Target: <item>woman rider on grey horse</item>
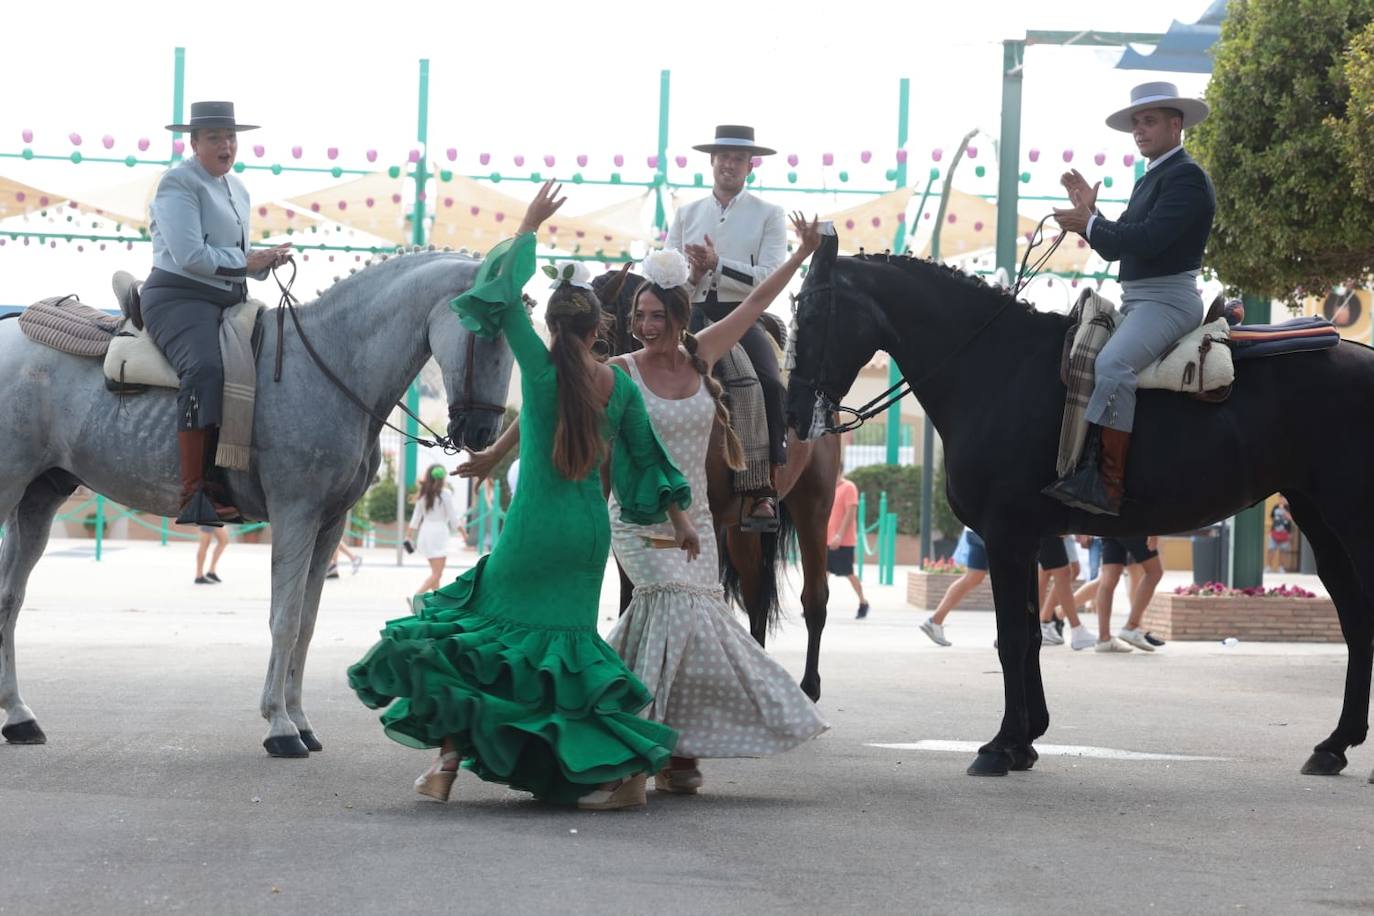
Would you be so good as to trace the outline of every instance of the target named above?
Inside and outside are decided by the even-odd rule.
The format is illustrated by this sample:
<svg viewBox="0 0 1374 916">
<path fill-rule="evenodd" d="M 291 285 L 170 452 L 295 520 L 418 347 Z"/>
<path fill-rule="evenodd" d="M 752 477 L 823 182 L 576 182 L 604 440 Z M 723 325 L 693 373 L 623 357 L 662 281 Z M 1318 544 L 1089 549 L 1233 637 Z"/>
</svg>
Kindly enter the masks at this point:
<svg viewBox="0 0 1374 916">
<path fill-rule="evenodd" d="M 271 268 L 287 260 L 289 245 L 250 251 L 250 200 L 244 184 L 230 173 L 237 155 L 237 132 L 257 127 L 236 123 L 231 102 L 197 102 L 192 104 L 189 124 L 168 125 L 168 130 L 189 132 L 193 155 L 163 175 L 150 209 L 154 267 L 140 291 L 142 318 L 149 334 L 179 375 L 177 426 L 182 487 L 179 523 L 216 526 L 240 519 L 240 512 L 228 504 L 226 492 L 205 480 L 212 465 L 221 420 L 224 379 L 218 332 L 223 310 L 246 300 L 246 278 L 266 279 Z"/>
</svg>

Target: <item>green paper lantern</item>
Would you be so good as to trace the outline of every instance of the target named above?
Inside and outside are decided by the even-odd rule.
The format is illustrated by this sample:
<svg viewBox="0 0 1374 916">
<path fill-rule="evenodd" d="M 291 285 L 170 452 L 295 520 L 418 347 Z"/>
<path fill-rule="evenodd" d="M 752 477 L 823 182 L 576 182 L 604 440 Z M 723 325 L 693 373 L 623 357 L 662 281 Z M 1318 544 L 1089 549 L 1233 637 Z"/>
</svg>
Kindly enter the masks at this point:
<svg viewBox="0 0 1374 916">
<path fill-rule="evenodd" d="M 1110 176 L 1104 176 L 1104 178 L 1102 179 L 1104 187 L 1108 188 L 1112 187 L 1114 183 L 1114 179 Z"/>
<path fill-rule="evenodd" d="M 891 181 L 895 181 L 897 177 L 897 169 L 888 169 L 885 173 L 886 180 Z"/>
<path fill-rule="evenodd" d="M 940 176 L 940 169 L 937 167 L 931 167 L 929 171 L 929 180 L 937 180 Z"/>
<path fill-rule="evenodd" d="M 246 168 L 245 164 L 242 162 L 235 162 L 233 168 L 235 172 L 240 174 L 244 172 Z M 130 159 L 134 158 L 131 155 Z"/>
<path fill-rule="evenodd" d="M 330 171 L 332 177 L 339 178 L 342 176 L 343 172 L 341 167 L 335 166 Z"/>
<path fill-rule="evenodd" d="M 498 172 L 492 172 L 489 176 L 489 180 L 493 183 L 499 183 L 502 179 L 502 175 Z"/>
<path fill-rule="evenodd" d="M 842 170 L 838 173 L 838 177 L 840 182 L 845 183 L 849 180 L 849 175 L 847 171 Z"/>
<path fill-rule="evenodd" d="M 755 183 L 756 175 L 752 173 L 747 176 L 746 182 L 750 184 Z"/>
<path fill-rule="evenodd" d="M 1028 172 L 1021 172 L 1020 179 L 1021 183 L 1029 183 L 1031 179 L 1031 174 Z"/>
<path fill-rule="evenodd" d="M 704 181 L 702 173 L 698 172 L 694 174 L 694 186 L 699 187 L 703 186 Z"/>
<path fill-rule="evenodd" d="M 980 178 L 986 176 L 986 167 L 982 165 L 975 166 L 975 175 Z"/>
<path fill-rule="evenodd" d="M 271 171 L 274 175 L 278 175 L 282 174 L 282 165 L 274 163 L 271 167 Z"/>
<path fill-rule="evenodd" d="M 29 160 L 33 159 L 34 154 L 32 150 L 26 147 L 22 152 L 22 158 Z"/>
<path fill-rule="evenodd" d="M 617 185 L 621 183 L 621 178 L 620 173 L 616 172 L 611 174 L 610 179 L 610 184 Z"/>
<path fill-rule="evenodd" d="M 394 179 L 400 177 L 400 167 L 394 165 L 389 167 L 387 173 L 390 178 Z"/>
<path fill-rule="evenodd" d="M 789 183 L 795 184 L 797 180 L 797 173 L 794 171 L 789 171 L 787 174 L 787 179 Z"/>
<path fill-rule="evenodd" d="M 452 181 L 453 175 L 452 170 L 441 170 L 439 174 L 441 181 L 447 183 Z"/>
<path fill-rule="evenodd" d="M 137 160 L 135 156 L 129 154 L 124 161 L 125 165 L 129 167 L 133 167 L 137 165 Z"/>
<path fill-rule="evenodd" d="M 539 183 L 543 180 L 542 175 L 538 172 L 531 172 L 527 179 L 533 183 Z"/>
<path fill-rule="evenodd" d="M 584 180 L 582 173 L 578 172 L 572 176 L 571 182 L 575 184 L 582 184 Z"/>
<path fill-rule="evenodd" d="M 83 160 L 82 154 L 78 151 L 73 151 L 70 155 L 70 159 L 74 164 L 78 164 Z"/>
</svg>

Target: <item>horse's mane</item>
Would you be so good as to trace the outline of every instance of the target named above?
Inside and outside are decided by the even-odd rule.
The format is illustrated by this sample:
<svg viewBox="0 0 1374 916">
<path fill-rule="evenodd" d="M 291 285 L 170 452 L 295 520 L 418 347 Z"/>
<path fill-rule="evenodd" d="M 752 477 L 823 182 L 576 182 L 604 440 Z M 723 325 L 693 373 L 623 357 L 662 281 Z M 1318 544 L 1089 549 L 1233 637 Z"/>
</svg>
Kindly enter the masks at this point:
<svg viewBox="0 0 1374 916">
<path fill-rule="evenodd" d="M 402 269 L 402 265 L 413 265 L 418 261 L 433 261 L 445 258 L 459 258 L 473 262 L 482 261 L 482 255 L 465 249 L 458 249 L 415 246 L 409 247 L 401 246 L 393 252 L 375 254 L 359 267 L 350 267 L 347 273 L 334 276 L 333 281 L 327 288 L 316 290 L 316 298 L 302 305 L 306 307 L 313 307 L 327 303 L 329 299 L 346 292 L 353 286 L 361 282 L 364 276 L 369 278 Z"/>
<path fill-rule="evenodd" d="M 1041 312 L 1026 300 L 1016 297 L 1008 290 L 953 266 L 907 254 L 894 255 L 890 253 L 875 254 L 862 252 L 857 255 L 842 259 L 867 265 L 883 265 L 895 267 L 909 275 L 934 274 L 938 277 L 952 281 L 977 298 L 986 300 L 988 304 L 1000 306 L 1011 300 L 1026 313 L 1040 320 L 1065 321 L 1067 316 L 1052 312 Z"/>
</svg>

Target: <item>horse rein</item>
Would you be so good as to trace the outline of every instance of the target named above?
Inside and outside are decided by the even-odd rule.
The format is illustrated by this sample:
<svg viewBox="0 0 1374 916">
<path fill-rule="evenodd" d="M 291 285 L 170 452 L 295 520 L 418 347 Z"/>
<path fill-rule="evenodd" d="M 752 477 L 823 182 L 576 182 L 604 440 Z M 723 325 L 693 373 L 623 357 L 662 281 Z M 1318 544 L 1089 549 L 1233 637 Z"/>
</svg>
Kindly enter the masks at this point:
<svg viewBox="0 0 1374 916">
<path fill-rule="evenodd" d="M 435 438 L 431 440 L 414 436 L 378 415 L 327 366 L 304 333 L 296 309 L 299 302 L 290 291 L 296 277 L 297 269 L 293 258 L 287 258 L 293 272 L 284 285 L 273 267 L 272 273 L 281 293 L 276 315 L 277 341 L 273 381 L 280 383 L 283 365 L 285 317 L 289 313 L 296 331 L 306 352 L 328 381 L 373 420 L 398 433 L 406 439 L 429 448 L 439 447 L 447 454 L 457 454 L 460 450 L 451 439 L 436 432 L 400 401 L 395 405 Z M 472 360 L 474 341 L 469 338 L 469 358 L 466 384 L 472 385 Z"/>
<path fill-rule="evenodd" d="M 1016 279 L 1011 291 L 1013 298 L 1019 295 L 1030 282 L 1037 276 L 1057 250 L 1067 235 L 1067 230 L 1061 232 L 1053 241 L 1046 252 L 1039 256 L 1027 272 L 1027 262 L 1033 249 L 1044 243 L 1043 229 L 1047 221 L 1053 217 L 1052 213 L 1042 218 L 1028 241 L 1028 247 L 1023 255 Z"/>
</svg>

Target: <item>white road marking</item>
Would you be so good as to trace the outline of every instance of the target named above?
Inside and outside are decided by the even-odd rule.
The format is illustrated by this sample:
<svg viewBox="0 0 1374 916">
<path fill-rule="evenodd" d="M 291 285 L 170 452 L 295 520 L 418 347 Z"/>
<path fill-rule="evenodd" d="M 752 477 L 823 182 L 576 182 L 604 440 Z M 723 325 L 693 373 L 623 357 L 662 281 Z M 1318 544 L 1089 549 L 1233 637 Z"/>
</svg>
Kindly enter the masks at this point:
<svg viewBox="0 0 1374 916">
<path fill-rule="evenodd" d="M 1220 757 L 1143 752 L 1111 748 L 1090 746 L 1041 744 L 1033 745 L 1041 756 L 1068 756 L 1120 760 L 1199 761 L 1225 761 L 1231 758 Z M 947 752 L 976 752 L 983 743 L 971 741 L 925 739 L 909 743 L 870 743 L 865 746 L 887 749 Z"/>
</svg>

